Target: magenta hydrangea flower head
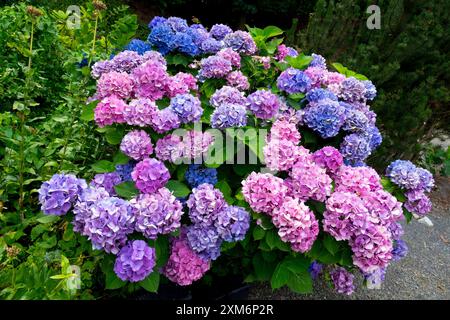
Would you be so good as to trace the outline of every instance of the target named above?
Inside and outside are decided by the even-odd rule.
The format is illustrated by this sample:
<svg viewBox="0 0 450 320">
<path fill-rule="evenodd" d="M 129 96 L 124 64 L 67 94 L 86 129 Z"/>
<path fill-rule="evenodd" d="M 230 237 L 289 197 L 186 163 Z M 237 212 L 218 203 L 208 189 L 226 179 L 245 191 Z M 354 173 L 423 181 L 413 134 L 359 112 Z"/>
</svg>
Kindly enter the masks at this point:
<svg viewBox="0 0 450 320">
<path fill-rule="evenodd" d="M 146 158 L 153 153 L 153 148 L 150 136 L 143 130 L 133 130 L 128 133 L 124 136 L 120 145 L 120 150 L 126 155 L 135 160 L 140 160 Z"/>
<path fill-rule="evenodd" d="M 217 78 L 225 78 L 228 73 L 232 71 L 232 66 L 230 61 L 220 56 L 215 55 L 202 59 L 200 63 L 201 68 L 199 74 L 200 79 Z"/>
<path fill-rule="evenodd" d="M 303 202 L 297 199 L 287 197 L 281 206 L 274 209 L 272 216 L 272 221 L 277 229 L 280 237 L 284 242 L 290 243 L 292 250 L 299 252 L 305 252 L 310 250 L 319 232 L 319 224 L 311 210 Z"/>
<path fill-rule="evenodd" d="M 407 200 L 405 203 L 405 208 L 409 211 L 417 214 L 423 216 L 429 213 L 432 209 L 432 205 L 431 201 L 427 195 L 425 195 L 424 191 L 419 189 L 410 190 L 405 193 Z"/>
<path fill-rule="evenodd" d="M 344 165 L 336 172 L 335 178 L 335 191 L 353 192 L 359 195 L 366 194 L 370 192 L 382 189 L 381 180 L 377 172 L 373 168 L 367 167 L 352 167 Z"/>
<path fill-rule="evenodd" d="M 245 105 L 246 101 L 246 98 L 245 98 L 243 93 L 241 92 L 236 88 L 228 86 L 224 86 L 221 88 L 216 90 L 210 99 L 210 104 L 214 107 L 218 107 L 221 105 L 226 103 L 231 104 Z"/>
<path fill-rule="evenodd" d="M 335 290 L 339 293 L 343 294 L 350 295 L 354 292 L 355 288 L 354 283 L 353 285 L 354 275 L 349 272 L 344 268 L 340 267 L 338 267 L 333 270 L 330 273 L 331 278 L 333 282 Z"/>
<path fill-rule="evenodd" d="M 178 116 L 182 124 L 183 123 L 195 122 L 199 121 L 203 113 L 203 108 L 201 107 L 201 103 L 199 99 L 190 94 L 179 94 L 171 99 L 169 108 L 171 108 Z"/>
<path fill-rule="evenodd" d="M 121 72 L 130 73 L 138 66 L 143 63 L 142 56 L 138 53 L 134 51 L 125 50 L 125 51 L 120 52 L 113 57 L 111 61 L 112 67 L 114 71 Z"/>
<path fill-rule="evenodd" d="M 389 232 L 385 227 L 376 225 L 371 223 L 368 223 L 365 228 L 358 228 L 355 232 L 355 234 L 350 243 L 353 253 L 353 263 L 360 268 L 363 273 L 371 273 L 377 269 L 386 267 L 392 259 L 392 250 L 393 248 L 392 239 Z"/>
<path fill-rule="evenodd" d="M 327 174 L 325 169 L 319 166 L 312 161 L 311 156 L 300 155 L 297 162 L 294 165 L 290 174 L 292 181 L 293 194 L 300 199 L 305 200 L 311 199 L 323 202 L 331 194 L 332 184 L 332 179 Z"/>
<path fill-rule="evenodd" d="M 137 163 L 132 173 L 132 178 L 135 183 L 137 188 L 143 193 L 153 193 L 164 186 L 170 178 L 170 174 L 168 170 L 163 163 L 155 159 L 151 158 L 147 158 Z"/>
<path fill-rule="evenodd" d="M 226 207 L 226 203 L 222 193 L 219 189 L 214 188 L 214 186 L 208 183 L 204 183 L 195 188 L 194 188 L 186 203 L 189 209 L 189 216 L 192 222 L 196 224 L 211 225 L 213 224 L 217 217 L 217 214 Z"/>
<path fill-rule="evenodd" d="M 301 148 L 290 141 L 284 140 L 271 139 L 268 143 L 264 146 L 263 151 L 265 161 L 268 168 L 275 171 L 279 170 L 282 171 L 286 171 L 292 168 L 302 154 Z"/>
<path fill-rule="evenodd" d="M 227 242 L 231 242 L 240 241 L 244 239 L 247 232 L 250 226 L 250 215 L 244 208 L 236 206 L 228 206 L 217 214 L 217 219 L 214 224 L 217 231 L 221 238 Z"/>
<path fill-rule="evenodd" d="M 235 88 L 239 90 L 243 90 L 244 91 L 249 89 L 250 88 L 250 84 L 247 77 L 240 71 L 231 71 L 226 78 L 228 86 L 234 87 Z"/>
<path fill-rule="evenodd" d="M 120 177 L 119 173 L 115 172 L 110 172 L 106 173 L 96 174 L 93 179 L 90 183 L 90 186 L 98 188 L 101 187 L 105 189 L 110 195 L 116 195 L 116 193 L 114 187 L 122 182 L 122 178 Z"/>
<path fill-rule="evenodd" d="M 140 98 L 148 98 L 152 100 L 157 100 L 163 97 L 166 91 L 166 87 L 169 80 L 169 76 L 166 71 L 166 67 L 162 64 L 152 60 L 150 60 L 133 70 L 132 74 L 133 80 L 134 78 L 135 92 L 136 96 Z"/>
<path fill-rule="evenodd" d="M 273 210 L 281 205 L 286 195 L 288 190 L 282 179 L 271 174 L 267 173 L 260 173 L 252 172 L 242 183 L 242 192 L 246 201 L 255 212 L 262 212 L 271 215 Z"/>
<path fill-rule="evenodd" d="M 104 188 L 100 187 L 91 187 L 84 188 L 79 197 L 73 208 L 74 218 L 72 222 L 74 231 L 79 233 L 84 234 L 85 221 L 90 215 L 91 206 L 95 205 L 99 200 L 106 198 L 110 196 L 108 192 Z"/>
<path fill-rule="evenodd" d="M 223 240 L 220 237 L 215 227 L 211 225 L 194 224 L 187 227 L 187 236 L 188 242 L 191 248 L 203 258 L 207 260 L 216 260 L 220 255 L 220 247 Z"/>
<path fill-rule="evenodd" d="M 295 122 L 290 121 L 286 119 L 277 119 L 273 124 L 271 128 L 270 133 L 268 137 L 268 141 L 271 141 L 272 139 L 289 141 L 296 145 L 300 142 L 301 136 L 298 130 Z"/>
<path fill-rule="evenodd" d="M 310 79 L 310 88 L 320 88 L 324 77 L 327 70 L 320 67 L 313 67 L 311 66 L 304 70 L 304 74 Z"/>
<path fill-rule="evenodd" d="M 225 46 L 233 49 L 233 50 L 245 55 L 251 55 L 255 53 L 257 49 L 256 45 L 251 35 L 247 32 L 238 30 L 232 33 L 226 35 L 224 39 Z"/>
<path fill-rule="evenodd" d="M 245 106 L 236 104 L 232 104 L 224 103 L 215 109 L 211 116 L 211 127 L 214 128 L 222 129 L 236 127 L 244 127 L 247 123 L 247 110 Z"/>
<path fill-rule="evenodd" d="M 162 138 L 157 141 L 155 149 L 155 153 L 157 158 L 162 161 L 176 162 L 178 159 L 182 158 L 184 146 L 181 139 L 178 135 L 169 134 Z"/>
<path fill-rule="evenodd" d="M 133 208 L 133 210 L 136 220 L 135 227 L 136 231 L 143 233 L 146 238 L 151 239 L 156 239 L 159 234 L 168 234 L 177 230 L 181 226 L 182 206 L 181 202 L 166 188 L 161 188 L 153 194 L 142 194 L 137 197 L 130 200 L 130 204 Z"/>
<path fill-rule="evenodd" d="M 121 249 L 117 256 L 114 267 L 114 271 L 119 278 L 124 281 L 137 282 L 144 280 L 152 271 L 156 263 L 155 249 L 148 246 L 146 242 L 142 240 L 129 241 L 128 244 Z"/>
<path fill-rule="evenodd" d="M 267 90 L 258 90 L 248 96 L 246 105 L 248 109 L 257 117 L 263 119 L 270 119 L 276 115 L 280 107 L 280 101 L 276 95 Z"/>
<path fill-rule="evenodd" d="M 107 197 L 95 202 L 90 208 L 90 215 L 85 220 L 85 224 L 83 232 L 91 241 L 95 249 L 102 249 L 109 253 L 117 254 L 121 248 L 125 245 L 127 239 L 127 235 L 133 232 L 135 219 L 131 207 L 127 201 L 116 197 Z"/>
<path fill-rule="evenodd" d="M 157 111 L 153 116 L 151 120 L 151 125 L 154 130 L 158 133 L 164 133 L 171 130 L 178 128 L 181 124 L 180 119 L 178 116 L 171 108 L 167 107 L 167 108 Z"/>
<path fill-rule="evenodd" d="M 143 127 L 150 126 L 152 122 L 151 121 L 154 116 L 158 110 L 157 106 L 152 100 L 145 98 L 136 99 L 132 100 L 129 104 L 124 106 L 123 113 L 123 118 L 126 123 L 133 126 L 138 126 Z"/>
<path fill-rule="evenodd" d="M 111 96 L 115 96 L 122 99 L 126 99 L 132 96 L 133 90 L 133 81 L 131 77 L 126 73 L 111 71 L 113 72 L 104 73 L 97 82 L 97 87 L 96 96 L 101 99 Z"/>
<path fill-rule="evenodd" d="M 182 229 L 179 236 L 175 238 L 171 238 L 171 252 L 167 263 L 162 270 L 163 274 L 170 280 L 181 286 L 185 286 L 189 285 L 203 277 L 203 276 L 210 268 L 210 261 L 201 257 L 189 246 L 186 235 L 186 230 Z"/>
<path fill-rule="evenodd" d="M 298 52 L 294 49 L 283 44 L 282 44 L 277 47 L 277 51 L 275 57 L 275 59 L 282 62 L 283 61 L 284 61 L 287 56 L 291 56 L 294 57 L 298 55 Z"/>
<path fill-rule="evenodd" d="M 393 223 L 403 219 L 404 218 L 403 214 L 402 205 L 394 196 L 387 192 L 383 190 L 377 190 L 366 194 L 362 195 L 362 199 L 365 205 L 369 212 L 369 220 L 373 223 L 387 227 L 389 227 Z"/>
<path fill-rule="evenodd" d="M 183 142 L 183 151 L 182 153 L 184 158 L 191 159 L 198 159 L 202 157 L 206 157 L 209 149 L 213 144 L 215 140 L 213 136 L 208 132 L 204 132 L 198 131 L 194 129 L 187 132 L 183 137 L 182 144 Z"/>
<path fill-rule="evenodd" d="M 239 54 L 237 52 L 230 48 L 223 48 L 225 49 L 221 49 L 216 55 L 225 59 L 229 61 L 233 67 L 240 68 L 241 64 L 241 58 Z"/>
<path fill-rule="evenodd" d="M 312 154 L 313 161 L 321 167 L 326 169 L 327 173 L 332 176 L 337 173 L 337 172 L 343 164 L 343 158 L 339 151 L 333 147 L 329 146 L 325 146 Z"/>
<path fill-rule="evenodd" d="M 124 116 L 124 111 L 127 105 L 123 100 L 118 98 L 114 96 L 109 96 L 100 101 L 97 105 L 94 110 L 94 117 L 96 124 L 100 127 L 104 127 L 108 125 L 111 125 L 115 123 L 125 123 Z"/>
<path fill-rule="evenodd" d="M 38 191 L 39 195 L 39 201 L 41 205 L 41 209 L 45 214 L 52 215 L 64 215 L 69 211 L 79 195 L 87 186 L 86 182 L 82 179 L 78 179 L 74 174 L 54 174 L 50 180 L 43 183 Z"/>
<path fill-rule="evenodd" d="M 364 227 L 368 222 L 368 211 L 360 197 L 353 193 L 347 192 L 334 192 L 326 201 L 326 209 L 324 213 L 323 226 L 324 230 L 333 236 L 337 241 L 351 239 L 357 229 Z"/>
<path fill-rule="evenodd" d="M 197 79 L 192 75 L 188 73 L 179 72 L 174 76 L 169 78 L 166 87 L 167 94 L 170 98 L 174 97 L 179 94 L 187 94 L 191 90 L 197 90 L 198 88 L 197 83 Z"/>
</svg>

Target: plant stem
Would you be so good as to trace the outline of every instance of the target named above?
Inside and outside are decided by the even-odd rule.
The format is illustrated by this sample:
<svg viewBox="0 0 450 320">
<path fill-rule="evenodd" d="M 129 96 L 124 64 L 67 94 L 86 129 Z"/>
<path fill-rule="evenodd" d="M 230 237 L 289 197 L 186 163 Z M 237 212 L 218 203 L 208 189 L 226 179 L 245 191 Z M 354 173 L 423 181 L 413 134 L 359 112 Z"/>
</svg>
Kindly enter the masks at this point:
<svg viewBox="0 0 450 320">
<path fill-rule="evenodd" d="M 24 128 L 25 116 L 24 112 L 19 114 L 20 122 L 20 130 L 19 163 L 19 209 L 20 217 L 22 221 L 25 219 L 23 208 L 24 196 L 23 188 L 24 176 Z"/>
<path fill-rule="evenodd" d="M 32 58 L 33 43 L 34 31 L 34 20 L 32 17 L 31 31 L 30 44 L 29 48 L 30 54 L 28 62 L 28 68 L 31 68 Z"/>
<path fill-rule="evenodd" d="M 90 66 L 92 61 L 93 56 L 95 53 L 95 46 L 97 34 L 98 22 L 98 14 L 96 14 L 94 30 L 93 41 L 91 52 L 91 54 L 89 60 L 88 66 Z"/>
</svg>

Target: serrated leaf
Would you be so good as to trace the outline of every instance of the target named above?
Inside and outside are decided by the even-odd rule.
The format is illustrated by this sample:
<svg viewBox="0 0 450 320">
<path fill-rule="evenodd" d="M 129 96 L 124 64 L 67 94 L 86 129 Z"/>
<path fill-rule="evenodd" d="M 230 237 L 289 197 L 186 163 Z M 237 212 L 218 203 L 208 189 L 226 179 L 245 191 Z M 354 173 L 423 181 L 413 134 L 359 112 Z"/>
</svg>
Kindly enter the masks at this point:
<svg viewBox="0 0 450 320">
<path fill-rule="evenodd" d="M 160 276 L 159 272 L 155 271 L 154 271 L 142 281 L 138 282 L 139 286 L 140 286 L 149 292 L 157 292 L 159 287 L 160 277 Z"/>
<path fill-rule="evenodd" d="M 92 169 L 97 173 L 106 173 L 115 171 L 115 164 L 110 161 L 105 160 L 101 160 L 91 165 Z"/>
<path fill-rule="evenodd" d="M 188 196 L 191 191 L 185 184 L 179 181 L 175 180 L 169 180 L 166 185 L 166 188 L 173 192 L 174 196 L 178 198 L 183 198 L 187 196 Z"/>
</svg>

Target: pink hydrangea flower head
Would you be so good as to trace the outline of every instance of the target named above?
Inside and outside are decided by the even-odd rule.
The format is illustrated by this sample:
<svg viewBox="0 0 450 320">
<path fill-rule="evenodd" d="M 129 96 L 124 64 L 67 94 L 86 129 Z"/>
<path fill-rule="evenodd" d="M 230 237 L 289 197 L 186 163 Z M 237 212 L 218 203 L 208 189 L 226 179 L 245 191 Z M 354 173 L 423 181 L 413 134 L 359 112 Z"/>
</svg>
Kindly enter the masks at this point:
<svg viewBox="0 0 450 320">
<path fill-rule="evenodd" d="M 217 56 L 221 57 L 229 61 L 233 67 L 240 68 L 241 64 L 241 58 L 238 52 L 237 52 L 230 48 L 223 48 L 225 49 L 221 49 L 217 54 Z"/>
<path fill-rule="evenodd" d="M 247 77 L 240 71 L 233 71 L 228 74 L 228 75 L 226 79 L 228 85 L 242 91 L 248 90 L 250 88 L 250 84 Z"/>
<path fill-rule="evenodd" d="M 270 119 L 276 115 L 280 107 L 280 102 L 278 96 L 274 94 L 267 90 L 258 90 L 248 96 L 246 105 L 249 110 L 257 117 L 263 119 Z"/>
<path fill-rule="evenodd" d="M 421 216 L 428 214 L 432 209 L 432 205 L 431 201 L 427 195 L 425 194 L 423 190 L 413 189 L 415 190 L 410 190 L 406 192 L 407 201 L 405 203 L 405 208 L 409 211 L 417 214 Z"/>
<path fill-rule="evenodd" d="M 191 90 L 197 90 L 198 88 L 197 83 L 197 79 L 192 75 L 188 73 L 179 72 L 174 76 L 170 77 L 166 85 L 167 94 L 170 98 L 174 97 L 179 94 L 187 94 Z"/>
<path fill-rule="evenodd" d="M 320 88 L 323 81 L 324 76 L 326 72 L 326 70 L 322 68 L 318 67 L 309 67 L 303 71 L 308 76 L 311 81 L 311 88 Z"/>
<path fill-rule="evenodd" d="M 273 170 L 286 171 L 292 168 L 297 161 L 301 153 L 301 148 L 290 141 L 286 140 L 271 139 L 263 148 L 264 157 L 267 167 Z"/>
<path fill-rule="evenodd" d="M 140 160 L 148 157 L 153 151 L 153 147 L 150 136 L 143 130 L 133 130 L 126 134 L 123 138 L 120 146 L 120 150 L 126 155 L 135 160 Z"/>
<path fill-rule="evenodd" d="M 322 80 L 322 84 L 326 86 L 335 85 L 337 88 L 341 83 L 346 78 L 345 75 L 341 74 L 342 73 L 326 71 L 323 76 Z"/>
<path fill-rule="evenodd" d="M 111 125 L 115 123 L 123 123 L 125 122 L 123 114 L 126 107 L 126 103 L 121 99 L 120 99 L 115 96 L 109 96 L 100 101 L 97 105 L 94 111 L 94 117 L 95 121 L 99 127 L 104 127 L 108 125 Z"/>
<path fill-rule="evenodd" d="M 313 157 L 314 162 L 323 168 L 325 168 L 328 174 L 332 176 L 338 171 L 343 164 L 343 158 L 340 152 L 335 148 L 330 146 L 326 146 L 313 153 L 312 157 Z"/>
<path fill-rule="evenodd" d="M 292 121 L 285 119 L 277 119 L 273 124 L 270 131 L 269 140 L 273 139 L 284 140 L 289 141 L 296 145 L 300 142 L 301 136 L 298 130 L 297 131 L 296 123 Z"/>
<path fill-rule="evenodd" d="M 126 99 L 132 96 L 133 92 L 133 81 L 131 77 L 126 73 L 113 71 L 106 73 L 102 74 L 100 78 L 97 82 L 97 89 L 96 96 L 101 99 L 111 96 L 115 96 L 122 99 Z"/>
<path fill-rule="evenodd" d="M 255 212 L 262 212 L 271 215 L 273 210 L 281 205 L 285 197 L 288 190 L 282 179 L 271 174 L 267 173 L 266 174 L 253 172 L 242 182 L 242 192 L 246 201 Z"/>
<path fill-rule="evenodd" d="M 134 81 L 135 87 L 135 93 L 137 97 L 142 98 L 148 98 L 152 100 L 157 100 L 162 98 L 166 92 L 166 88 L 170 78 L 165 69 L 165 66 L 160 63 L 153 60 L 150 60 L 145 63 L 141 65 L 133 70 L 132 75 Z"/>
<path fill-rule="evenodd" d="M 162 161 L 166 161 L 175 162 L 183 156 L 183 152 L 184 146 L 179 135 L 169 134 L 162 138 L 157 141 L 155 149 L 155 153 L 157 158 Z"/>
<path fill-rule="evenodd" d="M 344 165 L 337 171 L 335 177 L 336 191 L 346 191 L 353 192 L 360 195 L 368 193 L 374 191 L 382 189 L 381 180 L 377 172 L 373 168 L 367 167 L 352 167 Z"/>
<path fill-rule="evenodd" d="M 152 100 L 145 98 L 141 98 L 139 99 L 135 99 L 131 101 L 128 105 L 126 105 L 123 111 L 123 117 L 125 122 L 130 125 L 135 126 L 145 127 L 150 125 L 152 118 L 158 110 L 157 106 Z"/>
<path fill-rule="evenodd" d="M 209 149 L 213 144 L 215 140 L 213 136 L 208 132 L 203 132 L 196 130 L 189 130 L 183 137 L 183 157 L 189 159 L 198 159 L 202 157 L 206 157 Z"/>
<path fill-rule="evenodd" d="M 153 193 L 164 186 L 170 178 L 170 174 L 168 170 L 163 163 L 155 159 L 151 158 L 147 158 L 137 163 L 131 174 L 132 178 L 135 183 L 137 188 L 143 193 Z"/>
<path fill-rule="evenodd" d="M 394 196 L 387 192 L 383 190 L 377 190 L 361 196 L 365 205 L 369 212 L 369 220 L 375 224 L 383 225 L 387 227 L 391 224 L 398 221 L 402 220 L 404 218 L 402 209 L 402 205 Z"/>
</svg>

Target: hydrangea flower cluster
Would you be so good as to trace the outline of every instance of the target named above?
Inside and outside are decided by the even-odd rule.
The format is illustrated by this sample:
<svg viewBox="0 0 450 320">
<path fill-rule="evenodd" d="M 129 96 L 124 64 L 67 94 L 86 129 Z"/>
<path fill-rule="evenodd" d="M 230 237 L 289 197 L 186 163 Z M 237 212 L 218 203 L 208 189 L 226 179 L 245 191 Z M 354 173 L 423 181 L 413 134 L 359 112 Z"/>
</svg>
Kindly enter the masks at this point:
<svg viewBox="0 0 450 320">
<path fill-rule="evenodd" d="M 245 106 L 237 104 L 232 104 L 224 103 L 215 109 L 211 116 L 211 127 L 214 128 L 223 129 L 235 127 L 244 127 L 247 123 L 247 110 Z"/>
<path fill-rule="evenodd" d="M 120 150 L 126 155 L 135 160 L 139 160 L 143 159 L 147 157 L 153 153 L 153 147 L 150 136 L 143 130 L 133 130 L 126 134 L 123 138 L 120 146 Z"/>
<path fill-rule="evenodd" d="M 136 240 L 131 242 L 130 242 L 120 250 L 114 265 L 114 270 L 117 276 L 123 281 L 138 282 L 144 280 L 152 271 L 156 263 L 155 254 L 155 249 L 150 247 L 143 240 Z"/>
<path fill-rule="evenodd" d="M 118 172 L 112 172 L 108 173 L 96 174 L 92 180 L 91 179 L 90 185 L 94 187 L 101 187 L 105 189 L 110 195 L 115 195 L 116 193 L 114 187 L 122 182 L 122 178 Z"/>
<path fill-rule="evenodd" d="M 247 108 L 257 117 L 261 119 L 269 119 L 275 116 L 279 110 L 280 106 L 280 102 L 278 97 L 274 94 L 267 90 L 257 90 L 248 96 L 246 104 Z"/>
<path fill-rule="evenodd" d="M 205 168 L 198 164 L 190 164 L 186 171 L 185 176 L 186 180 L 191 187 L 195 188 L 204 183 L 210 184 L 211 185 L 215 185 L 218 181 L 217 174 L 217 170 L 214 168 Z"/>
<path fill-rule="evenodd" d="M 345 269 L 341 267 L 339 267 L 330 272 L 330 275 L 333 282 L 335 288 L 337 292 L 343 294 L 350 295 L 354 292 L 355 288 L 354 284 L 353 283 L 354 279 L 354 275 L 353 275 Z"/>
<path fill-rule="evenodd" d="M 159 189 L 163 187 L 170 178 L 170 174 L 168 170 L 163 163 L 153 158 L 147 158 L 137 163 L 131 175 L 133 180 L 135 183 L 137 188 L 143 193 L 153 193 Z"/>
</svg>

